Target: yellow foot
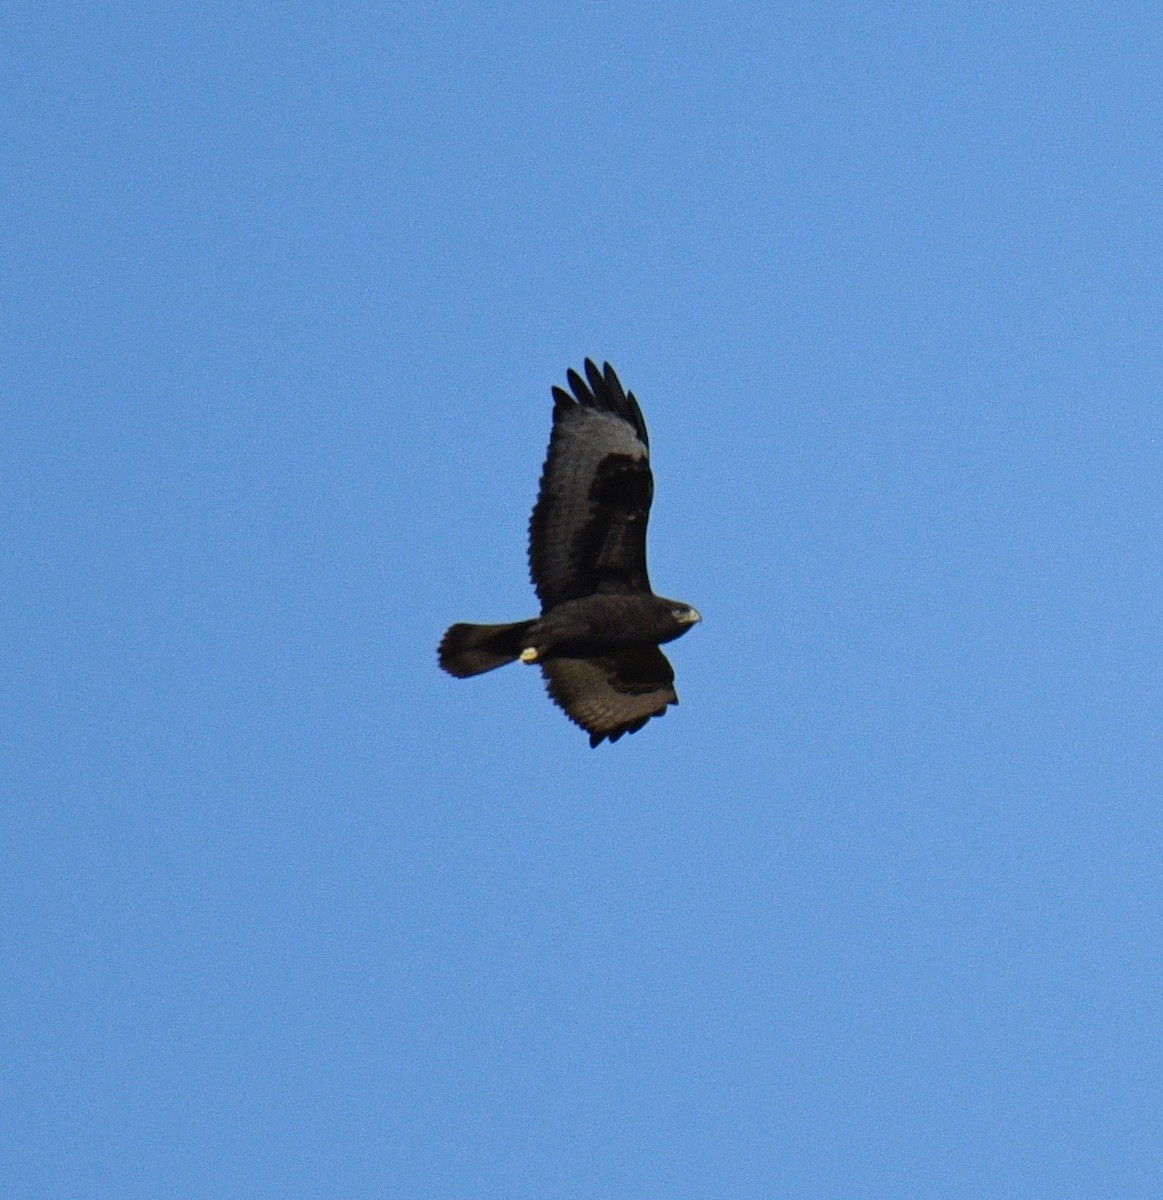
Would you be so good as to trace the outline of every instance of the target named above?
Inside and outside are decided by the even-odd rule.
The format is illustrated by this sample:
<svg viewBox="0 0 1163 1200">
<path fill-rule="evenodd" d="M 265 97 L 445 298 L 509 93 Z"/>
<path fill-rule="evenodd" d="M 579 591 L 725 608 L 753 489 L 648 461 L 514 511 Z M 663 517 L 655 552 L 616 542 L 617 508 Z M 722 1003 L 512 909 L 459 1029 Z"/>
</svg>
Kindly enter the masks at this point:
<svg viewBox="0 0 1163 1200">
<path fill-rule="evenodd" d="M 537 649 L 533 647 L 528 647 L 523 650 L 520 655 L 520 661 L 527 664 L 533 663 L 537 661 L 539 657 Z"/>
</svg>

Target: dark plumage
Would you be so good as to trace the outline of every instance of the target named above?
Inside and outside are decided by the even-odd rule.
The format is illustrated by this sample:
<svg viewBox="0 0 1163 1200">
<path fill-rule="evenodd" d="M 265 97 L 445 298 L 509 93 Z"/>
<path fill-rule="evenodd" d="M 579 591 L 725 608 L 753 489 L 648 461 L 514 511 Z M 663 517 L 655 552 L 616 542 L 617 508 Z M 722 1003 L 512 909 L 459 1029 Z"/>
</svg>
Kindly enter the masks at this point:
<svg viewBox="0 0 1163 1200">
<path fill-rule="evenodd" d="M 572 369 L 566 374 L 572 394 L 554 386 L 553 428 L 538 498 L 530 520 L 529 561 L 532 580 L 541 604 L 541 617 L 507 625 L 455 624 L 447 630 L 439 648 L 440 666 L 455 677 L 472 677 L 518 659 L 539 663 L 551 698 L 590 735 L 590 746 L 634 732 L 678 701 L 670 663 L 657 647 L 685 633 L 701 617 L 691 606 L 653 595 L 646 568 L 646 530 L 653 490 L 646 426 L 634 395 L 625 391 L 608 362 L 602 372 L 587 358 L 585 381 Z"/>
</svg>

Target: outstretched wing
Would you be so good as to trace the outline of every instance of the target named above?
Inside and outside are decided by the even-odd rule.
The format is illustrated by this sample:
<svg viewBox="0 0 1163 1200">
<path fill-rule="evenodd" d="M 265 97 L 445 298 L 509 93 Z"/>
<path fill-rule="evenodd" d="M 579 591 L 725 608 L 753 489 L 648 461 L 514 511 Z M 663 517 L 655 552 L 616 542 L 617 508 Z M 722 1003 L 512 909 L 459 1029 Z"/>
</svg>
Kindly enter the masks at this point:
<svg viewBox="0 0 1163 1200">
<path fill-rule="evenodd" d="M 571 369 L 567 376 L 572 395 L 554 386 L 553 428 L 538 498 L 530 520 L 529 562 L 532 579 L 544 612 L 566 600 L 599 592 L 650 593 L 646 561 L 646 530 L 653 490 L 646 427 L 633 393 L 626 393 L 609 363 L 601 372 L 589 358 L 585 363 L 586 381 Z"/>
<path fill-rule="evenodd" d="M 552 657 L 542 661 L 541 667 L 550 697 L 577 724 L 589 733 L 591 748 L 607 737 L 612 743 L 626 733 L 632 733 L 643 727 L 651 717 L 663 715 L 669 705 L 679 703 L 673 684 L 674 672 L 666 656 L 655 646 L 635 646 L 612 654 L 589 658 Z"/>
</svg>

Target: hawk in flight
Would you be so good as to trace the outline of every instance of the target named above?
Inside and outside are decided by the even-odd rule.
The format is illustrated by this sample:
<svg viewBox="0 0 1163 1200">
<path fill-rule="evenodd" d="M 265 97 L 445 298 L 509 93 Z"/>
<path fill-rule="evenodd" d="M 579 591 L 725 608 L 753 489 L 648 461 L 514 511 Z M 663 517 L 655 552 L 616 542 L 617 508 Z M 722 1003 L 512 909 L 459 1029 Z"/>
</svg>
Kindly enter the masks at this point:
<svg viewBox="0 0 1163 1200">
<path fill-rule="evenodd" d="M 572 369 L 567 374 L 570 391 L 555 387 L 551 441 L 529 527 L 529 570 L 542 607 L 539 618 L 501 625 L 454 624 L 446 631 L 438 651 L 441 668 L 457 677 L 472 677 L 516 660 L 540 665 L 550 698 L 589 735 L 591 747 L 636 731 L 678 701 L 672 667 L 658 646 L 679 637 L 702 618 L 690 605 L 656 596 L 651 589 L 646 566 L 646 531 L 653 490 L 646 425 L 634 395 L 625 391 L 608 362 L 601 371 L 587 358 L 584 379 Z"/>
</svg>

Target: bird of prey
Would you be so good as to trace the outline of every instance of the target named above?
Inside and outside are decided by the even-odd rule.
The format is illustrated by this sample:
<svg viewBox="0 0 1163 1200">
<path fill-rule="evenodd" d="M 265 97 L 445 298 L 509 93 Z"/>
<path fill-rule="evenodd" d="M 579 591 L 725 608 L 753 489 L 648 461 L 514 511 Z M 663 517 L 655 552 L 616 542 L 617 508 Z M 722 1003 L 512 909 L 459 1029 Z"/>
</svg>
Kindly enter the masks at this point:
<svg viewBox="0 0 1163 1200">
<path fill-rule="evenodd" d="M 552 434 L 529 529 L 529 571 L 542 608 L 540 617 L 503 625 L 454 624 L 446 631 L 438 651 L 440 666 L 454 677 L 472 677 L 517 660 L 540 665 L 550 697 L 589 737 L 591 747 L 636 731 L 677 701 L 673 668 L 658 646 L 679 637 L 702 618 L 692 606 L 653 595 L 646 570 L 646 529 L 653 492 L 646 425 L 634 395 L 625 391 L 609 362 L 601 370 L 587 358 L 584 381 L 573 369 L 566 372 L 570 391 L 555 387 Z"/>
</svg>

